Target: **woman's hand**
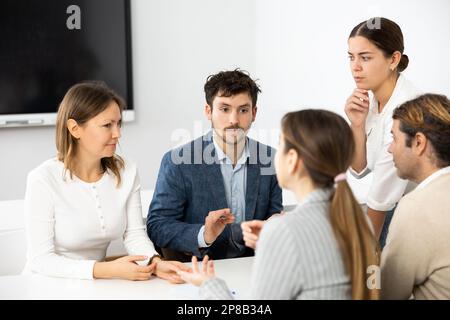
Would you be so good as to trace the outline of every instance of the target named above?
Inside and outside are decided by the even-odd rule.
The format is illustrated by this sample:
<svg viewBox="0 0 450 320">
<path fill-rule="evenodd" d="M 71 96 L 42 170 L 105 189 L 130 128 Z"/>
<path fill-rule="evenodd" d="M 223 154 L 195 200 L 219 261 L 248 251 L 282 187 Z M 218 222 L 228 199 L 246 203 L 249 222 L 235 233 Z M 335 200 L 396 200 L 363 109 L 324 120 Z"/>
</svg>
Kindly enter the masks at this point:
<svg viewBox="0 0 450 320">
<path fill-rule="evenodd" d="M 154 274 L 158 277 L 165 280 L 169 281 L 171 283 L 178 284 L 184 282 L 177 272 L 182 271 L 189 272 L 190 268 L 184 264 L 180 262 L 176 261 L 162 261 L 159 257 L 155 257 L 152 262 L 150 266 L 154 266 Z"/>
<path fill-rule="evenodd" d="M 206 254 L 202 262 L 202 267 L 199 271 L 198 266 L 198 260 L 194 255 L 192 258 L 192 270 L 188 271 L 181 271 L 181 270 L 177 272 L 178 274 L 185 282 L 190 283 L 196 286 L 201 286 L 203 282 L 215 276 L 214 264 L 212 260 L 209 260 L 209 258 Z"/>
<path fill-rule="evenodd" d="M 365 123 L 369 109 L 369 98 L 367 90 L 361 89 L 356 88 L 347 100 L 345 107 L 345 112 L 351 122 L 352 126 L 360 128 L 365 126 Z"/>
<path fill-rule="evenodd" d="M 149 257 L 143 256 L 126 256 L 107 262 L 96 262 L 94 265 L 94 269 L 93 274 L 94 278 L 101 278 L 106 279 L 113 278 L 117 278 L 129 280 L 149 280 L 155 268 L 154 264 L 147 266 L 142 266 L 138 265 L 135 261 L 142 261 L 147 259 Z"/>
</svg>

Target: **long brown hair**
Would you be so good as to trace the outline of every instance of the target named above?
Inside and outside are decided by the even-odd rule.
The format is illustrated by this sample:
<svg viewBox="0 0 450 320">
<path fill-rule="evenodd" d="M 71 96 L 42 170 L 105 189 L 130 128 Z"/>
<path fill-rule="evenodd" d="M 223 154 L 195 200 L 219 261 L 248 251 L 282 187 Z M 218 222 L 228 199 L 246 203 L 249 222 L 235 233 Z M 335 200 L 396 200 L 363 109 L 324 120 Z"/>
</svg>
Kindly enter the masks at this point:
<svg viewBox="0 0 450 320">
<path fill-rule="evenodd" d="M 71 87 L 65 95 L 59 107 L 57 116 L 56 127 L 56 138 L 57 158 L 64 163 L 65 169 L 69 171 L 71 180 L 73 178 L 74 164 L 74 160 L 77 150 L 77 139 L 68 131 L 67 122 L 69 119 L 73 119 L 81 126 L 94 117 L 105 110 L 109 106 L 111 102 L 116 102 L 122 112 L 125 106 L 124 100 L 104 83 L 92 81 L 90 82 L 82 82 Z M 116 154 L 111 157 L 106 157 L 101 159 L 101 166 L 104 173 L 109 169 L 116 177 L 118 187 L 121 182 L 120 170 L 124 167 L 124 162 L 122 158 Z"/>
<path fill-rule="evenodd" d="M 366 217 L 346 181 L 340 181 L 335 184 L 334 179 L 337 175 L 346 171 L 350 165 L 355 151 L 355 144 L 350 127 L 342 117 L 330 111 L 309 109 L 286 114 L 282 120 L 282 130 L 285 141 L 285 152 L 294 149 L 302 160 L 308 174 L 317 188 L 331 188 L 335 187 L 330 200 L 330 217 L 331 225 L 340 248 L 344 263 L 351 280 L 353 299 L 379 299 L 379 289 L 369 289 L 367 285 L 367 268 L 372 265 L 379 266 L 379 253 L 378 244 L 370 228 Z"/>
<path fill-rule="evenodd" d="M 353 28 L 348 38 L 351 38 L 357 36 L 361 36 L 367 39 L 382 51 L 386 57 L 390 57 L 395 51 L 399 51 L 402 54 L 401 59 L 397 67 L 398 72 L 404 71 L 407 67 L 409 63 L 409 57 L 404 52 L 404 40 L 402 31 L 398 24 L 393 21 L 383 17 L 375 17 L 365 21 L 361 22 Z"/>
</svg>

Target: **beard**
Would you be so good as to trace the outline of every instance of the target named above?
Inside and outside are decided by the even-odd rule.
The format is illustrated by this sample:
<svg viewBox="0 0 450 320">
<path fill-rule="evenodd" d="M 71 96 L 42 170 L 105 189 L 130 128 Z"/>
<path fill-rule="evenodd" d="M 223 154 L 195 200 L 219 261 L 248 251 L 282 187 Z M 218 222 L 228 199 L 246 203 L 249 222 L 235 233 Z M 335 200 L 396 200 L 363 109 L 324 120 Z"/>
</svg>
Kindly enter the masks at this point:
<svg viewBox="0 0 450 320">
<path fill-rule="evenodd" d="M 403 165 L 400 165 L 394 161 L 394 165 L 396 169 L 397 176 L 402 179 L 407 180 L 416 181 L 416 178 L 414 173 L 418 171 L 417 170 L 416 166 L 411 163 L 409 163 L 402 161 Z"/>
<path fill-rule="evenodd" d="M 212 123 L 212 128 L 217 136 L 222 140 L 224 144 L 231 145 L 236 145 L 243 141 L 246 137 L 247 133 L 250 128 L 245 129 L 241 127 L 237 126 L 233 126 L 227 127 L 223 129 L 219 129 L 215 128 L 214 123 Z"/>
</svg>

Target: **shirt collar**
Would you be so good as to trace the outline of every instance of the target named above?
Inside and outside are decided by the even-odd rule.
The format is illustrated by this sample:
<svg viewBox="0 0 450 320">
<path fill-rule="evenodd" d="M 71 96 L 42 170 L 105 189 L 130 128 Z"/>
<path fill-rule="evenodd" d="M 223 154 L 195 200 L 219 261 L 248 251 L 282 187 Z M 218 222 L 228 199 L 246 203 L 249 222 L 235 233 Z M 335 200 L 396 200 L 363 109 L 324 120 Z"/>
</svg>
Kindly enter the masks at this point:
<svg viewBox="0 0 450 320">
<path fill-rule="evenodd" d="M 442 168 L 432 174 L 422 181 L 416 188 L 418 190 L 423 188 L 427 185 L 432 181 L 445 174 L 450 173 L 450 166 L 449 166 Z"/>
<path fill-rule="evenodd" d="M 334 191 L 332 188 L 318 188 L 308 194 L 302 201 L 297 204 L 296 209 L 297 209 L 309 204 L 319 202 L 330 201 L 331 197 L 331 196 Z"/>
</svg>

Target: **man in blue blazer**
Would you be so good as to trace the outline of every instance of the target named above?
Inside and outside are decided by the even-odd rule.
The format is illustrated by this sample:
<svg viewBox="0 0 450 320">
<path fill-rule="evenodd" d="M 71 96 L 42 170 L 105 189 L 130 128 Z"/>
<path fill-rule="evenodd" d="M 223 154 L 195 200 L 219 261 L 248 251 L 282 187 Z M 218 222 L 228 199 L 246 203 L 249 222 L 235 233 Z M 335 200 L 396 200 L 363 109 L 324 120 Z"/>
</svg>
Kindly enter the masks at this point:
<svg viewBox="0 0 450 320">
<path fill-rule="evenodd" d="M 256 102 L 260 89 L 247 73 L 237 69 L 233 71 L 226 71 L 209 76 L 204 87 L 206 99 L 205 113 L 212 126 L 212 130 L 205 135 L 185 145 L 167 152 L 163 157 L 153 197 L 147 218 L 147 231 L 152 242 L 162 249 L 165 256 L 189 262 L 191 255 L 202 257 L 207 254 L 213 259 L 231 258 L 254 254 L 251 249 L 245 247 L 240 222 L 256 219 L 261 220 L 268 219 L 271 215 L 282 211 L 282 193 L 276 178 L 273 161 L 275 150 L 246 136 L 255 119 L 257 110 Z"/>
</svg>

